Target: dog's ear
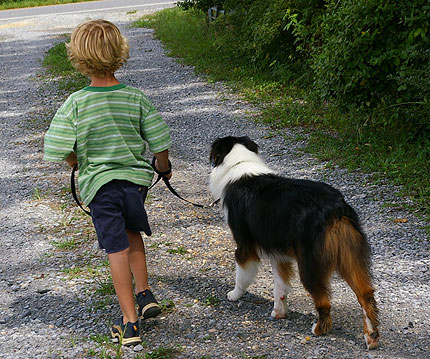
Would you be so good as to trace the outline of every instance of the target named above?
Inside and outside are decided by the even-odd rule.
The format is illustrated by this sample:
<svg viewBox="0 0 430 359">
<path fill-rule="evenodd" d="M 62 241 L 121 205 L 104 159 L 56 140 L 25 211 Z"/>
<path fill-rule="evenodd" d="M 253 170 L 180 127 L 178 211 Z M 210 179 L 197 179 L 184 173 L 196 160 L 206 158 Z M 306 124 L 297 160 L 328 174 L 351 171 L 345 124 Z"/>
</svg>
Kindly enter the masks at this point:
<svg viewBox="0 0 430 359">
<path fill-rule="evenodd" d="M 257 154 L 258 154 L 258 152 L 259 146 L 247 136 L 242 136 L 244 137 L 240 137 L 240 143 L 246 147 L 249 150 Z"/>
<path fill-rule="evenodd" d="M 225 157 L 231 150 L 236 142 L 236 138 L 229 136 L 221 138 L 217 138 L 213 143 L 211 147 L 211 150 L 209 158 L 212 169 L 213 168 L 223 163 Z"/>
<path fill-rule="evenodd" d="M 211 167 L 213 168 L 221 164 L 224 158 L 227 153 L 225 148 L 226 146 L 226 138 L 217 138 L 212 144 L 209 159 Z"/>
</svg>

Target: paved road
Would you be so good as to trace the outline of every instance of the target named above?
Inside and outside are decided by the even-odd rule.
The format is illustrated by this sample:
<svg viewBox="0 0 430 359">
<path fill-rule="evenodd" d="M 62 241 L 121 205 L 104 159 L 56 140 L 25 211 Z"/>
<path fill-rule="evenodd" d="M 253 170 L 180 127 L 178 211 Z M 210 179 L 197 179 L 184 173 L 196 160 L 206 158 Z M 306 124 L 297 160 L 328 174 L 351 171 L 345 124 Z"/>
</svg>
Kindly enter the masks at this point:
<svg viewBox="0 0 430 359">
<path fill-rule="evenodd" d="M 129 9 L 129 11 L 138 10 L 149 8 L 171 7 L 179 1 L 159 0 L 123 0 L 119 1 L 115 0 L 104 0 L 100 1 L 95 1 L 57 5 L 32 8 L 27 8 L 11 10 L 6 10 L 0 11 L 0 30 L 2 22 L 6 22 L 31 18 L 35 17 L 44 16 L 74 14 L 94 12 L 113 11 L 121 11 Z"/>
</svg>

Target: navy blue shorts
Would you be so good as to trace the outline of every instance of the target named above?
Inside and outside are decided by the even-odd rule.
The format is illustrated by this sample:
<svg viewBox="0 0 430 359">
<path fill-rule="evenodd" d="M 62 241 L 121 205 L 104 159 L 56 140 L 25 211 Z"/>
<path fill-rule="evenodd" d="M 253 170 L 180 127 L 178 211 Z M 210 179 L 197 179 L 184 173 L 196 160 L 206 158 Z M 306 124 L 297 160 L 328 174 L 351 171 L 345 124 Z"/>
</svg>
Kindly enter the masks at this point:
<svg viewBox="0 0 430 359">
<path fill-rule="evenodd" d="M 120 180 L 113 180 L 100 188 L 89 205 L 93 222 L 97 235 L 100 248 L 104 249 L 107 253 L 113 253 L 121 251 L 129 247 L 129 243 L 126 229 L 136 231 L 143 232 L 150 237 L 151 233 L 147 215 L 144 204 L 148 190 L 147 187 L 138 185 L 128 181 Z"/>
</svg>

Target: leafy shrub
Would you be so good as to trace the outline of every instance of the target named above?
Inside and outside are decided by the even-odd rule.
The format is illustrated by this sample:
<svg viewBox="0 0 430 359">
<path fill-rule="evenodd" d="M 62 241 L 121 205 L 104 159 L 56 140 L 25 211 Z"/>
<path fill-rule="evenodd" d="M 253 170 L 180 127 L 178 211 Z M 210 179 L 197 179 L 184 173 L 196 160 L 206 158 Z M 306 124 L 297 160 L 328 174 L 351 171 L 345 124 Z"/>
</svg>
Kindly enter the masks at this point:
<svg viewBox="0 0 430 359">
<path fill-rule="evenodd" d="M 313 37 L 315 24 L 319 23 L 318 19 L 324 11 L 324 1 L 316 0 L 309 1 L 299 0 L 276 0 L 272 1 L 260 0 L 225 0 L 222 5 L 226 15 L 220 17 L 210 26 L 218 43 L 220 52 L 224 52 L 242 66 L 252 66 L 265 69 L 270 72 L 281 81 L 288 81 L 296 79 L 308 69 L 306 60 L 310 55 L 304 50 L 309 48 L 308 44 Z"/>
<path fill-rule="evenodd" d="M 183 0 L 185 1 L 178 2 L 177 5 L 184 10 L 196 9 L 199 10 L 206 12 L 209 8 L 213 7 L 217 7 L 221 9 L 223 8 L 223 0 Z"/>
<path fill-rule="evenodd" d="M 430 129 L 429 81 L 430 7 L 428 0 L 401 0 L 395 1 L 373 0 L 272 0 L 188 0 L 180 4 L 182 8 L 190 7 L 205 11 L 215 5 L 225 10 L 225 15 L 210 23 L 207 34 L 217 54 L 229 67 L 241 69 L 246 67 L 259 73 L 264 72 L 281 86 L 294 83 L 313 93 L 314 98 L 336 104 L 341 111 L 363 111 L 368 116 L 361 116 L 366 123 L 410 131 L 412 137 L 424 129 Z"/>
<path fill-rule="evenodd" d="M 399 0 L 395 2 L 380 0 L 348 0 L 342 1 L 330 0 L 321 24 L 321 44 L 314 44 L 313 61 L 312 65 L 315 75 L 315 85 L 323 99 L 335 100 L 341 107 L 357 107 L 382 110 L 389 108 L 396 111 L 387 112 L 394 120 L 388 120 L 386 115 L 383 120 L 392 125 L 403 112 L 402 104 L 413 102 L 423 107 L 428 98 L 429 89 L 428 80 L 428 56 L 425 60 L 425 49 L 429 49 L 430 6 L 428 0 Z M 426 86 L 422 83 L 427 79 Z"/>
</svg>

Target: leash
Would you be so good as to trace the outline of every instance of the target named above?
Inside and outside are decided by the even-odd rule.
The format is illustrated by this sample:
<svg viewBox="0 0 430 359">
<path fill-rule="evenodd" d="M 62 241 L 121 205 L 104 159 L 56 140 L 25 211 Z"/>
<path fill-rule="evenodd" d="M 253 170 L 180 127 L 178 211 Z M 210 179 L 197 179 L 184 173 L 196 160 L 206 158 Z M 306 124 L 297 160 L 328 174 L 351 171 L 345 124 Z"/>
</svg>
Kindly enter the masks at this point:
<svg viewBox="0 0 430 359">
<path fill-rule="evenodd" d="M 171 185 L 169 180 L 165 176 L 169 175 L 172 170 L 172 166 L 170 160 L 168 161 L 169 169 L 166 171 L 157 171 L 155 164 L 156 159 L 154 155 L 151 165 L 158 176 L 156 180 L 148 189 L 148 190 L 152 188 L 162 179 L 166 186 L 173 195 L 186 202 L 196 207 L 201 208 L 208 208 L 212 207 L 220 201 L 218 200 L 212 203 L 208 207 L 201 204 L 197 204 L 190 201 L 182 197 Z M 90 211 L 86 210 L 82 205 L 78 197 L 76 189 L 75 180 L 75 174 L 78 168 L 77 164 L 72 168 L 71 179 L 71 189 L 72 195 L 75 201 L 82 210 L 84 212 L 88 215 L 91 215 Z"/>
<path fill-rule="evenodd" d="M 172 166 L 170 160 L 168 161 L 169 169 L 166 171 L 162 172 L 157 170 L 155 164 L 156 159 L 154 155 L 151 165 L 152 166 L 154 170 L 158 175 L 157 180 L 150 186 L 148 190 L 155 186 L 158 182 L 162 179 L 166 186 L 172 194 L 179 198 L 180 199 L 196 207 L 200 208 L 204 208 L 205 206 L 198 204 L 192 202 L 184 198 L 180 195 L 177 192 L 171 185 L 169 179 L 164 176 L 166 176 L 170 174 L 172 170 Z"/>
<path fill-rule="evenodd" d="M 91 216 L 91 212 L 85 209 L 84 209 L 81 203 L 78 198 L 76 190 L 75 181 L 75 172 L 77 171 L 78 167 L 77 163 L 73 168 L 72 170 L 71 177 L 71 189 L 73 197 L 75 201 L 78 205 L 86 214 Z"/>
</svg>

